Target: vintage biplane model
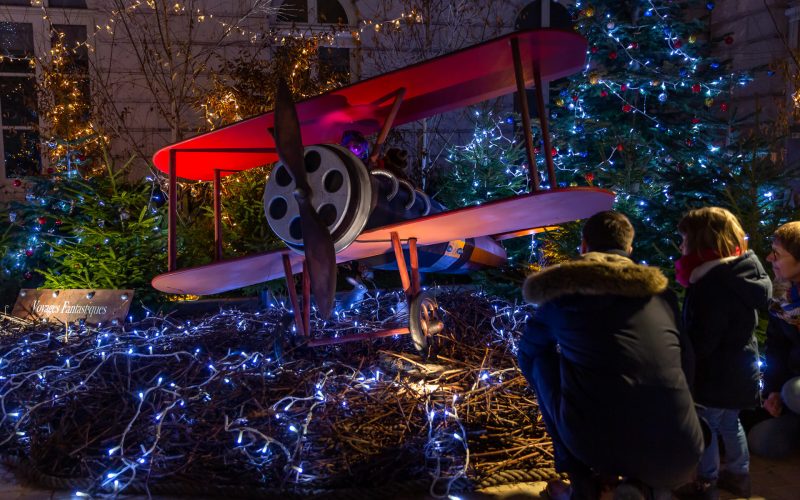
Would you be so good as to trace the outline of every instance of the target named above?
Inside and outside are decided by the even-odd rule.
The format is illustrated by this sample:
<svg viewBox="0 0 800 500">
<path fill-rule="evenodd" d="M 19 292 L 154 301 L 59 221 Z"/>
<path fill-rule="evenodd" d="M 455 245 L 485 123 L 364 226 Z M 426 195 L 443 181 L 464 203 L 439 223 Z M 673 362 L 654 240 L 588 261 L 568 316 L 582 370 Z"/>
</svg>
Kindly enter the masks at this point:
<svg viewBox="0 0 800 500">
<path fill-rule="evenodd" d="M 283 277 L 287 278 L 298 333 L 309 337 L 311 291 L 321 316 L 327 318 L 333 306 L 336 281 L 336 264 L 393 253 L 408 301 L 409 327 L 336 338 L 308 338 L 311 346 L 411 332 L 416 347 L 424 352 L 428 337 L 441 329 L 434 299 L 420 290 L 420 250 L 442 244 L 438 255 L 449 254 L 458 261 L 467 241 L 473 263 L 495 264 L 506 254 L 495 239 L 531 233 L 533 229 L 588 217 L 598 211 L 612 208 L 614 193 L 594 187 L 557 188 L 546 115 L 539 112 L 550 189 L 540 190 L 525 88 L 535 85 L 538 109 L 543 109 L 542 82 L 564 77 L 583 68 L 587 44 L 584 38 L 573 32 L 550 28 L 517 32 L 295 103 L 284 83 L 278 86 L 275 110 L 161 149 L 153 156 L 156 167 L 169 174 L 168 272 L 153 279 L 153 287 L 168 293 L 207 295 Z M 425 195 L 386 171 L 374 167 L 389 128 L 515 92 L 521 104 L 531 193 L 445 212 Z M 278 161 L 265 188 L 264 207 L 268 223 L 288 248 L 222 261 L 220 177 Z M 195 268 L 176 270 L 176 178 L 214 181 L 215 262 Z M 378 135 L 367 164 L 338 144 L 345 130 Z M 303 269 L 302 308 L 295 291 L 293 274 Z"/>
</svg>

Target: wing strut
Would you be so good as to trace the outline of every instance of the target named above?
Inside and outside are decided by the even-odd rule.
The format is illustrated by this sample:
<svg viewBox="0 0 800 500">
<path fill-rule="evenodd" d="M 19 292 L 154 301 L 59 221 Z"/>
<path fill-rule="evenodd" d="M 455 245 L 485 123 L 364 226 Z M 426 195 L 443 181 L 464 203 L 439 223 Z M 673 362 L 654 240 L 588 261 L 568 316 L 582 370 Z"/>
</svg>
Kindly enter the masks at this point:
<svg viewBox="0 0 800 500">
<path fill-rule="evenodd" d="M 407 88 L 403 87 L 394 92 L 394 101 L 385 121 L 377 137 L 368 160 L 368 166 L 372 167 L 375 165 L 380 154 L 384 142 L 393 124 L 405 96 Z"/>
<path fill-rule="evenodd" d="M 510 41 L 514 66 L 514 71 L 517 88 L 517 94 L 522 114 L 525 142 L 529 173 L 529 191 L 534 192 L 539 190 L 539 178 L 532 138 L 532 129 L 522 64 L 518 38 L 513 36 Z M 548 123 L 547 113 L 544 100 L 540 64 L 534 60 L 533 68 L 534 83 L 543 142 L 544 153 L 547 167 L 549 184 L 551 189 L 558 188 L 554 168 L 551 142 Z"/>
</svg>

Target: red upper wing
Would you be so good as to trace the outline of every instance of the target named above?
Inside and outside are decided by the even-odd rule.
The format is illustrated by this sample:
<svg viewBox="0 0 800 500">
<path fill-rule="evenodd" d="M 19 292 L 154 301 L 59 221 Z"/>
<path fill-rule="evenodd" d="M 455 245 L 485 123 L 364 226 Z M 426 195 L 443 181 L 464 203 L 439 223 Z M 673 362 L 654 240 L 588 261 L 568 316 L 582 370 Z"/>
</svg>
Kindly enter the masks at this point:
<svg viewBox="0 0 800 500">
<path fill-rule="evenodd" d="M 551 29 L 541 29 L 514 33 L 388 73 L 296 103 L 304 144 L 339 143 L 345 130 L 357 130 L 367 135 L 377 132 L 389 113 L 394 92 L 401 88 L 406 88 L 405 98 L 393 124 L 400 125 L 511 93 L 516 90 L 516 85 L 510 39 L 518 39 L 526 88 L 533 84 L 533 66 L 538 63 L 543 80 L 553 80 L 577 72 L 584 64 L 587 44 L 584 38 L 573 32 Z M 170 152 L 175 152 L 176 172 L 179 177 L 196 180 L 212 180 L 216 169 L 224 170 L 221 176 L 278 161 L 270 129 L 275 121 L 270 112 L 209 132 L 161 149 L 154 156 L 154 163 L 161 171 L 169 172 Z"/>
</svg>

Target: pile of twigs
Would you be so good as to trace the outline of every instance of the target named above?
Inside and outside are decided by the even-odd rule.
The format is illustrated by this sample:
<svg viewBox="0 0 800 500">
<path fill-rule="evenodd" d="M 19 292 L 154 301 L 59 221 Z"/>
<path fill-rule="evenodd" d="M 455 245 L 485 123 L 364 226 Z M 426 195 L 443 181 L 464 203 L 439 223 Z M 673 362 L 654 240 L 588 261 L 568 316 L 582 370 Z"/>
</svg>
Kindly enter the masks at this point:
<svg viewBox="0 0 800 500">
<path fill-rule="evenodd" d="M 310 349 L 294 338 L 290 312 L 280 305 L 257 313 L 229 311 L 189 321 L 154 317 L 136 323 L 100 329 L 86 326 L 25 325 L 7 318 L 0 320 L 0 453 L 27 464 L 39 477 L 62 478 L 67 486 L 92 494 L 159 491 L 159 484 L 201 484 L 205 494 L 235 486 L 293 492 L 360 486 L 378 486 L 424 479 L 433 491 L 444 494 L 457 484 L 474 484 L 508 470 L 551 470 L 551 445 L 544 432 L 533 396 L 515 365 L 514 347 L 529 310 L 475 293 L 442 292 L 438 297 L 447 329 L 438 341 L 438 358 L 424 362 L 414 353 L 409 336 Z M 336 313 L 332 321 L 313 320 L 316 336 L 361 332 L 402 325 L 402 303 L 398 294 L 370 295 L 350 311 Z"/>
</svg>

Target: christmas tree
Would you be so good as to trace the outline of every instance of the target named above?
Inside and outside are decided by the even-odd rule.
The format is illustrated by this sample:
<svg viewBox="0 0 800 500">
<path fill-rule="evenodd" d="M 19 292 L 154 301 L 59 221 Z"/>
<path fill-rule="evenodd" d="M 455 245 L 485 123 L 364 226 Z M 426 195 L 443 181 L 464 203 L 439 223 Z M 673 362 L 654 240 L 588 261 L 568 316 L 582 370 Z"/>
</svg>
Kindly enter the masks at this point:
<svg viewBox="0 0 800 500">
<path fill-rule="evenodd" d="M 715 3 L 680 3 L 668 1 L 630 1 L 621 6 L 618 2 L 598 1 L 589 4 L 580 2 L 570 9 L 575 29 L 588 39 L 589 50 L 584 71 L 566 80 L 552 83 L 551 130 L 560 185 L 595 185 L 617 192 L 617 208 L 630 215 L 637 228 L 636 256 L 668 268 L 677 252 L 676 223 L 685 211 L 696 206 L 719 205 L 730 209 L 742 219 L 753 246 L 760 251 L 768 234 L 787 214 L 782 195 L 793 172 L 782 167 L 771 153 L 781 143 L 783 130 L 775 128 L 766 133 L 752 117 L 738 116 L 732 101 L 736 91 L 752 79 L 749 75 L 731 71 L 730 62 L 713 57 L 715 45 L 736 45 L 733 35 L 712 36 L 710 26 Z"/>
<path fill-rule="evenodd" d="M 491 113 L 475 109 L 473 113 L 473 136 L 471 141 L 464 146 L 454 145 L 449 148 L 447 154 L 448 166 L 440 171 L 435 184 L 439 186 L 435 198 L 450 208 L 455 208 L 474 205 L 494 199 L 500 199 L 527 192 L 528 172 L 524 165 L 525 153 L 523 145 L 514 138 L 513 127 L 515 121 L 513 116 L 496 116 Z"/>
<path fill-rule="evenodd" d="M 72 288 L 136 288 L 140 299 L 152 299 L 151 278 L 166 268 L 163 195 L 151 178 L 130 182 L 126 176 L 130 161 L 121 168 L 116 168 L 107 154 L 91 163 L 105 165 L 105 175 L 84 176 L 80 172 L 80 164 L 89 161 L 74 150 L 75 144 L 59 144 L 70 159 L 71 169 L 53 169 L 46 174 L 17 180 L 27 186 L 26 199 L 12 202 L 1 215 L 9 224 L 2 241 L 3 254 L 0 258 L 6 288 L 15 285 L 27 288 L 41 286 L 57 289 Z M 4 294 L 7 300 L 15 291 Z"/>
<path fill-rule="evenodd" d="M 439 170 L 431 182 L 435 199 L 451 209 L 481 204 L 491 200 L 505 198 L 526 193 L 528 188 L 528 173 L 525 157 L 524 143 L 516 139 L 514 131 L 519 127 L 518 120 L 511 114 L 497 114 L 477 107 L 472 109 L 473 133 L 472 139 L 466 145 L 453 145 L 447 149 L 447 165 Z M 515 238 L 502 242 L 508 254 L 508 265 L 501 269 L 489 269 L 472 274 L 472 281 L 492 294 L 516 298 L 519 294 L 519 287 L 524 277 L 530 270 L 529 262 L 531 258 L 533 240 L 529 238 Z"/>
</svg>

